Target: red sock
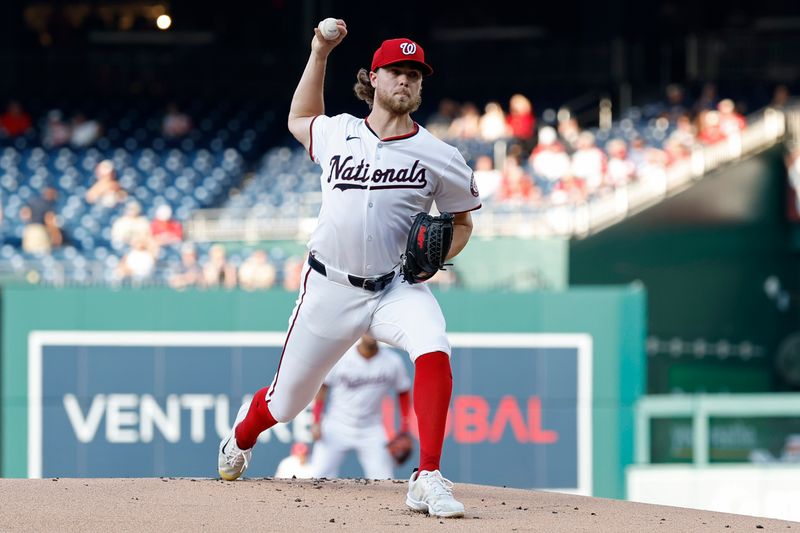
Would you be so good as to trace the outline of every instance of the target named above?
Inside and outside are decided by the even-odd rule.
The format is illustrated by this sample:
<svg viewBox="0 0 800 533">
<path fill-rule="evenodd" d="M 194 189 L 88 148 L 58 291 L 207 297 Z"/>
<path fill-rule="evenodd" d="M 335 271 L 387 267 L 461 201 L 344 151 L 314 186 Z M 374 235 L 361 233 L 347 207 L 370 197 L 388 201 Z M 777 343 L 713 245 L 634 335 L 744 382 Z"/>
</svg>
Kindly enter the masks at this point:
<svg viewBox="0 0 800 533">
<path fill-rule="evenodd" d="M 235 432 L 236 443 L 240 449 L 246 450 L 254 446 L 260 433 L 275 425 L 277 422 L 270 412 L 266 400 L 266 394 L 269 387 L 265 387 L 254 394 L 247 414 L 244 420 L 236 427 Z"/>
<path fill-rule="evenodd" d="M 416 359 L 415 368 L 413 399 L 414 410 L 418 421 L 420 444 L 420 457 L 419 470 L 433 471 L 439 469 L 445 431 L 447 412 L 451 397 L 452 389 L 452 376 L 449 358 L 445 352 L 432 352 L 420 356 Z"/>
</svg>

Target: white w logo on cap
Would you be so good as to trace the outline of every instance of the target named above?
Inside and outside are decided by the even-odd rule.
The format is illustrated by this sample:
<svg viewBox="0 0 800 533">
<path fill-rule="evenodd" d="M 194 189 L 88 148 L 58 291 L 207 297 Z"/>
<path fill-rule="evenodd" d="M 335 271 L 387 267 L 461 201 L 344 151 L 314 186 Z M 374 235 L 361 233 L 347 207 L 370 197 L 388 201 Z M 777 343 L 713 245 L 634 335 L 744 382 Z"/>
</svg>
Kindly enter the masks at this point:
<svg viewBox="0 0 800 533">
<path fill-rule="evenodd" d="M 412 42 L 404 42 L 399 45 L 404 55 L 411 55 L 415 54 L 417 47 L 416 43 Z"/>
</svg>

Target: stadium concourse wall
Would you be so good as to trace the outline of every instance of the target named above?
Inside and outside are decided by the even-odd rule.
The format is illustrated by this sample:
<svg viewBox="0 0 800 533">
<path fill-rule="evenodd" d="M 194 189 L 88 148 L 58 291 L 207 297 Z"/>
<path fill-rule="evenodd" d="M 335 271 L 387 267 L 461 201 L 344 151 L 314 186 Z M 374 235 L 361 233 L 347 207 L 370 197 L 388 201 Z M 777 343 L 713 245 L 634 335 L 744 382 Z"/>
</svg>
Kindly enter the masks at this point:
<svg viewBox="0 0 800 533">
<path fill-rule="evenodd" d="M 71 288 L 59 289 L 22 285 L 2 288 L 1 472 L 3 477 L 182 475 L 212 476 L 218 436 L 193 426 L 197 413 L 206 413 L 208 427 L 220 427 L 219 405 L 228 418 L 237 409 L 239 392 L 253 392 L 271 380 L 297 294 L 279 290 L 260 292 L 200 290 Z M 505 478 L 480 477 L 530 471 L 530 480 L 513 480 L 508 484 L 533 488 L 571 488 L 573 492 L 624 499 L 624 468 L 634 462 L 634 404 L 645 392 L 646 293 L 639 284 L 625 286 L 593 287 L 547 292 L 479 292 L 454 289 L 437 293 L 453 341 L 454 403 L 444 455 L 453 461 L 443 466 L 453 480 L 505 484 Z M 202 411 L 196 389 L 234 381 L 226 367 L 236 360 L 246 368 L 239 387 L 227 397 L 207 395 L 217 401 L 216 423 L 212 410 Z M 276 431 L 271 442 L 261 447 L 259 468 L 286 452 L 292 441 Z M 158 384 L 151 395 L 132 395 L 141 379 Z M 149 431 L 143 430 L 145 396 L 152 407 Z M 179 418 L 178 427 L 169 428 L 171 414 Z M 588 391 L 586 404 L 575 398 Z M 564 472 L 576 473 L 573 485 Z M 303 438 L 296 426 L 292 438 Z"/>
</svg>

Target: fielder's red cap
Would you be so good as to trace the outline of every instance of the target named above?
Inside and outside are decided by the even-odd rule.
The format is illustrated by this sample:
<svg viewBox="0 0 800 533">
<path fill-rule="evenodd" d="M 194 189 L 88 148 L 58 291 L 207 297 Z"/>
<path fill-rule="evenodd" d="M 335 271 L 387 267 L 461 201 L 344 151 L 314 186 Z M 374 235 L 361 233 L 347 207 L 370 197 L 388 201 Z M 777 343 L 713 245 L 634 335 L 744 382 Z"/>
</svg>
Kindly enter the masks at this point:
<svg viewBox="0 0 800 533">
<path fill-rule="evenodd" d="M 291 450 L 291 455 L 306 455 L 308 452 L 308 445 L 301 442 L 297 442 L 292 445 Z"/>
<path fill-rule="evenodd" d="M 402 62 L 414 62 L 421 70 L 423 75 L 427 76 L 433 73 L 432 67 L 425 63 L 424 51 L 420 45 L 413 41 L 407 38 L 397 38 L 383 41 L 382 45 L 374 52 L 371 70 L 373 71 L 391 64 Z"/>
</svg>

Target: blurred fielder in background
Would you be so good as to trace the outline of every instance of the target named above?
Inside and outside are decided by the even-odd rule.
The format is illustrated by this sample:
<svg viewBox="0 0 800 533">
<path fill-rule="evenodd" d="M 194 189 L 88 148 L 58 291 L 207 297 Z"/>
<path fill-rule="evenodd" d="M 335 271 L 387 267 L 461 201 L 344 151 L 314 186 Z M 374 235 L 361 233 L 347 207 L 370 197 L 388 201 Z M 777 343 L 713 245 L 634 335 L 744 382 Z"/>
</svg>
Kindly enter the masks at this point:
<svg viewBox="0 0 800 533">
<path fill-rule="evenodd" d="M 313 405 L 313 423 L 311 431 L 315 442 L 311 457 L 311 471 L 314 478 L 336 478 L 339 474 L 339 469 L 348 451 L 355 450 L 364 472 L 364 477 L 370 479 L 392 479 L 395 459 L 392 455 L 383 422 L 381 408 L 383 398 L 388 394 L 397 393 L 401 416 L 399 434 L 407 433 L 409 428 L 410 391 L 411 381 L 399 355 L 393 351 L 381 347 L 373 337 L 365 334 L 358 343 L 348 350 L 326 377 Z M 322 414 L 327 400 L 328 407 L 323 421 Z"/>
<path fill-rule="evenodd" d="M 290 455 L 281 460 L 276 470 L 274 478 L 308 478 L 312 477 L 312 473 L 308 459 L 309 448 L 307 444 L 303 442 L 295 442 L 291 448 Z"/>
</svg>

